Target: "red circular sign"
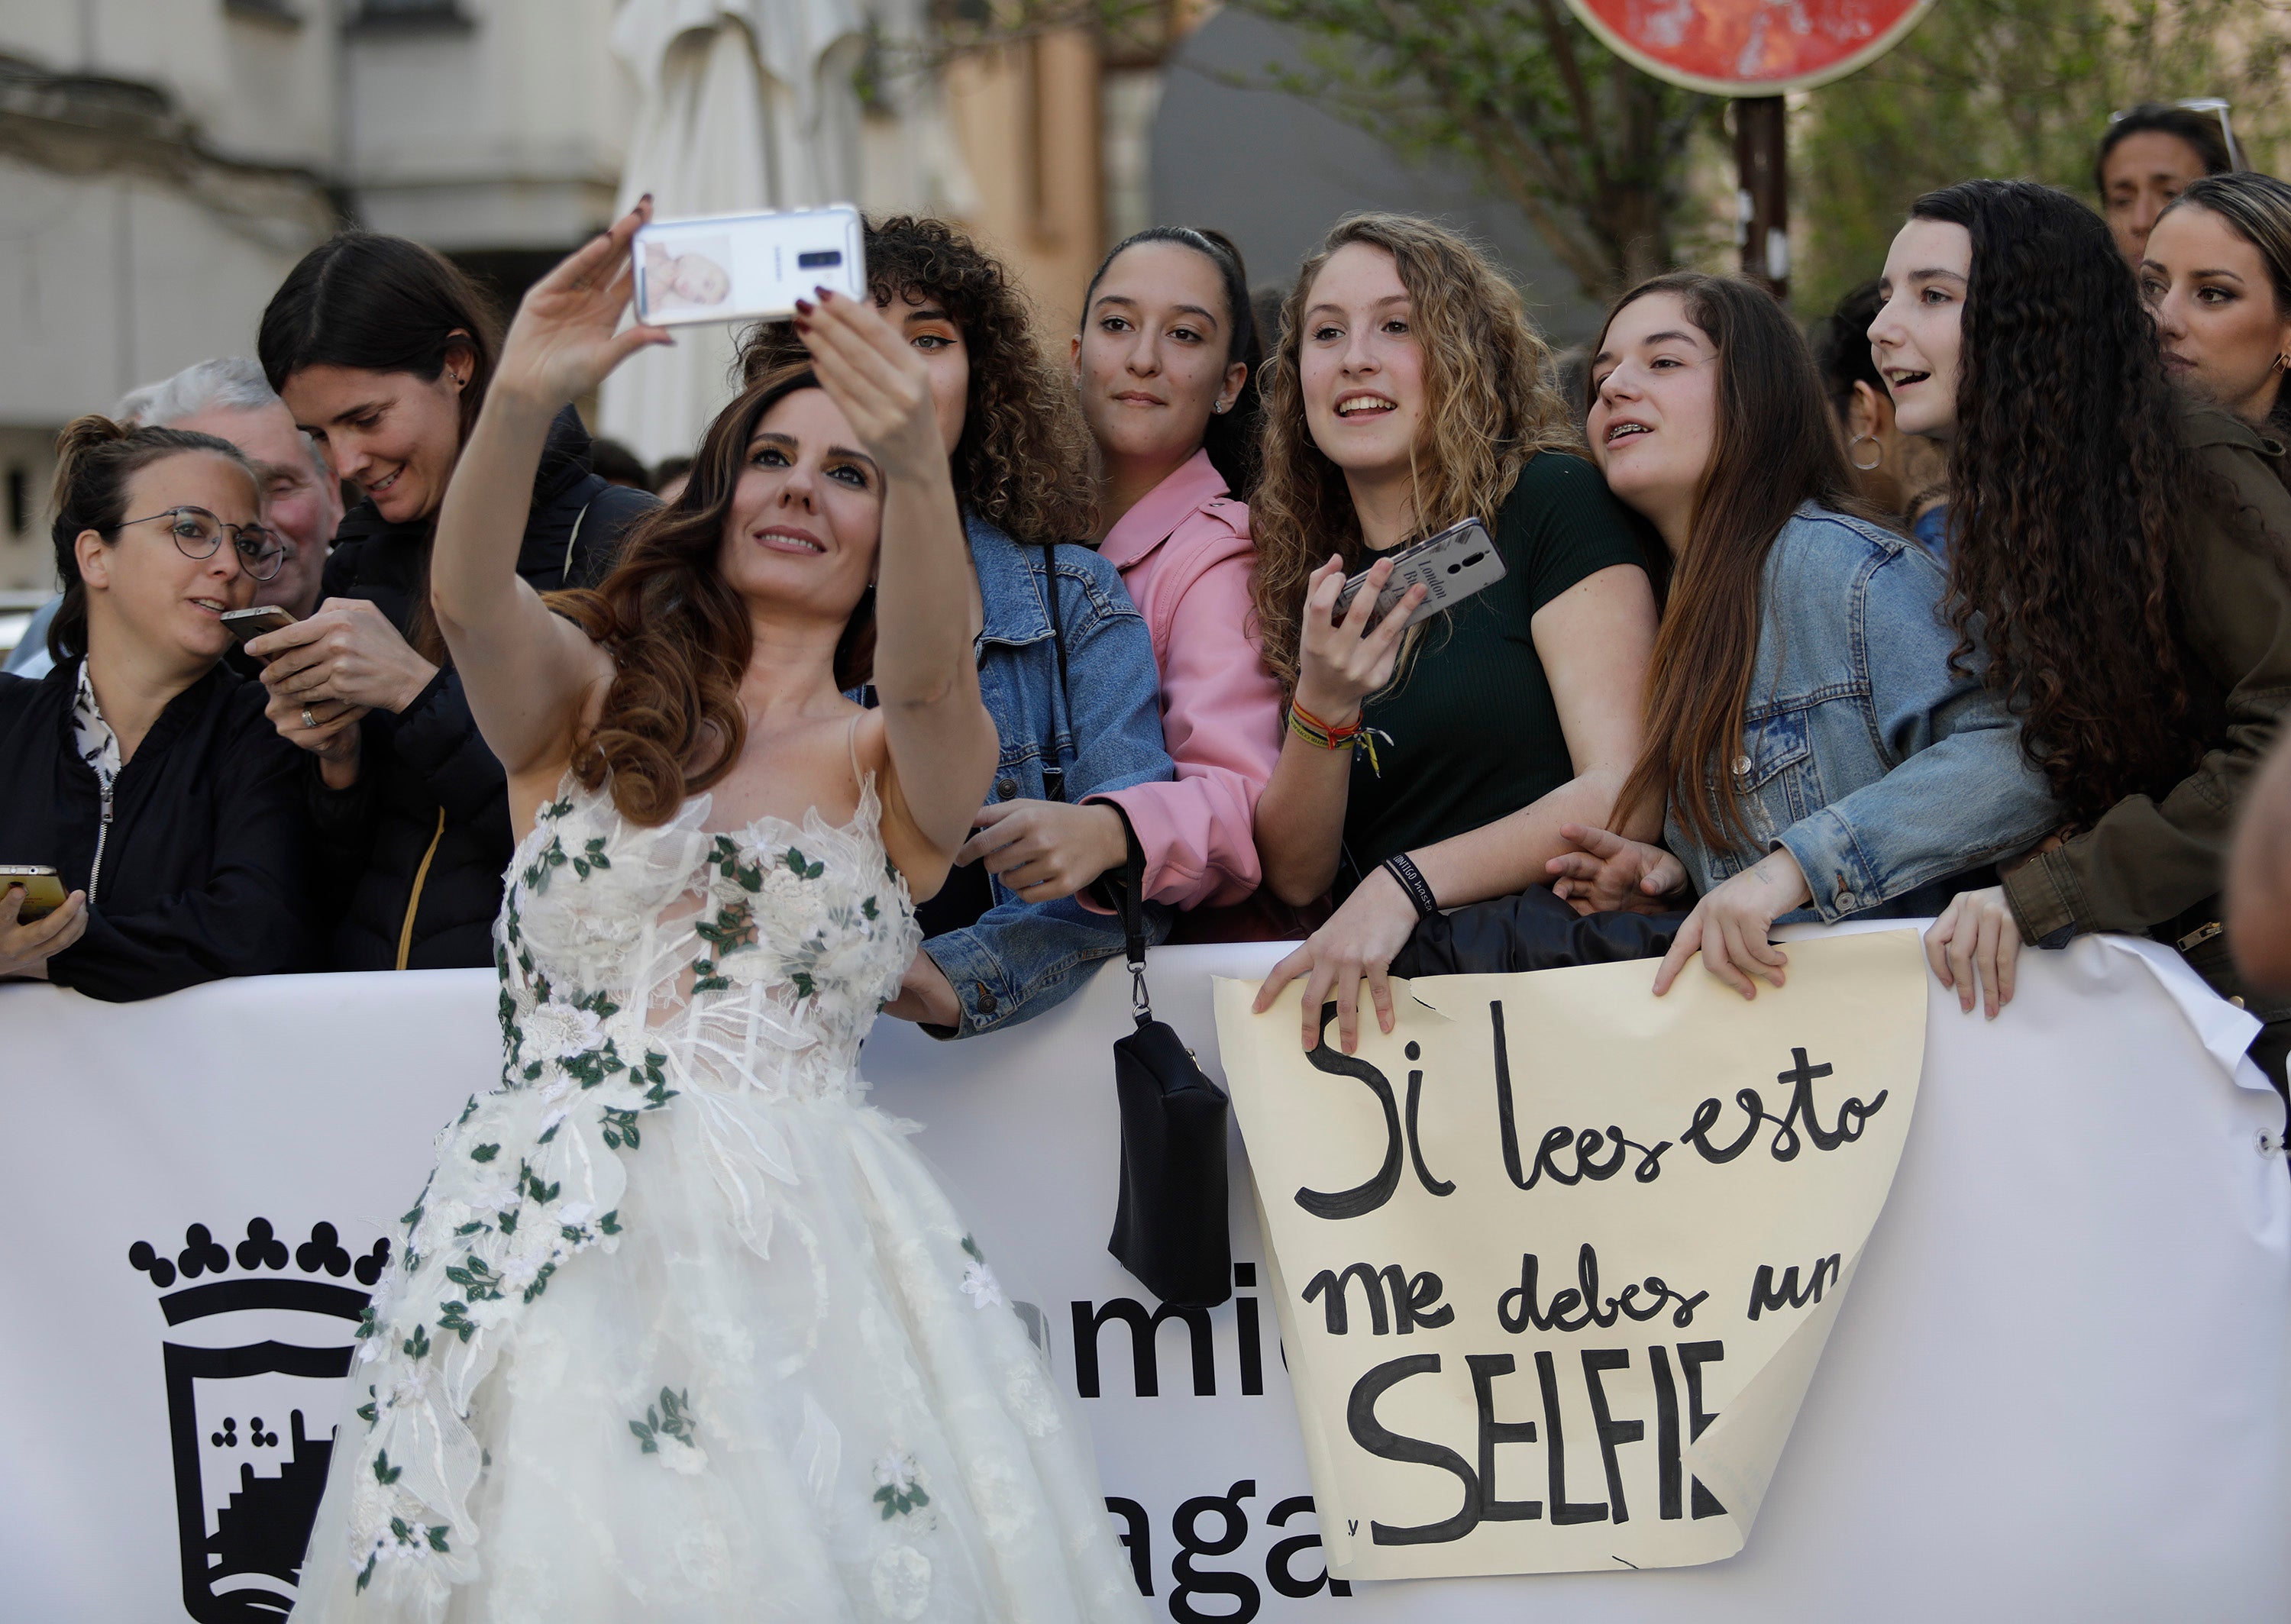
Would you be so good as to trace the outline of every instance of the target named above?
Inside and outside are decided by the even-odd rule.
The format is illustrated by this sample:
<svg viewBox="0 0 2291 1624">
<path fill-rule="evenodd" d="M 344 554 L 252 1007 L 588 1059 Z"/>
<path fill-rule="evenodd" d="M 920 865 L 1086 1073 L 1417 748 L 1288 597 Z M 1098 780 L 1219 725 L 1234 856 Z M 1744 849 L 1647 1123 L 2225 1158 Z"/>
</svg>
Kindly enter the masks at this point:
<svg viewBox="0 0 2291 1624">
<path fill-rule="evenodd" d="M 1689 89 L 1723 96 L 1775 95 L 1817 85 L 1854 71 L 1892 47 L 1918 20 L 1932 0 L 1568 0 L 1576 15 L 1611 49 L 1644 72 Z"/>
</svg>

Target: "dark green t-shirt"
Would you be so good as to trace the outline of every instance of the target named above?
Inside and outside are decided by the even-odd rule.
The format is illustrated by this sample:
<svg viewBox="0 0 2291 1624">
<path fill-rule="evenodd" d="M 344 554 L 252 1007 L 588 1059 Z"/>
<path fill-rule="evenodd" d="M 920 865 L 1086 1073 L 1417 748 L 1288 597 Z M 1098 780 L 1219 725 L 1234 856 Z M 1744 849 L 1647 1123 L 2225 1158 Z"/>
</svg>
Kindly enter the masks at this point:
<svg viewBox="0 0 2291 1624">
<path fill-rule="evenodd" d="M 1588 576 L 1618 564 L 1645 567 L 1651 548 L 1661 544 L 1644 523 L 1612 496 L 1593 465 L 1573 455 L 1546 451 L 1531 458 L 1502 506 L 1492 530 L 1507 572 L 1504 579 L 1418 629 L 1423 642 L 1402 676 L 1363 708 L 1376 736 L 1376 769 L 1366 748 L 1355 749 L 1345 828 L 1346 861 L 1338 878 L 1340 895 L 1391 856 L 1475 830 L 1526 807 L 1575 776 L 1561 723 L 1530 628 L 1534 613 Z"/>
</svg>

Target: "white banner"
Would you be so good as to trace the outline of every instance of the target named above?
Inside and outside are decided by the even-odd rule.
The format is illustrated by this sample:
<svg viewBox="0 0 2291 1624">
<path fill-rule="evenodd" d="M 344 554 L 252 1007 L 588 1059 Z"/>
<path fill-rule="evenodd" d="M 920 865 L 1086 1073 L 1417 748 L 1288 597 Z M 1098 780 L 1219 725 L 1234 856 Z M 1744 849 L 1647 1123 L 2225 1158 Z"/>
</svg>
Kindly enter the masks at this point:
<svg viewBox="0 0 2291 1624">
<path fill-rule="evenodd" d="M 879 1105 L 927 1124 L 920 1139 L 1020 1297 L 1039 1306 L 1057 1369 L 1094 1428 L 1107 1493 L 1158 1618 L 1613 1621 L 2281 1619 L 2291 1584 L 2291 1186 L 2279 1149 L 2283 1112 L 2250 1067 L 2229 1068 L 2252 1026 L 2158 949 L 2089 939 L 2062 953 L 2027 953 L 2017 1001 L 1992 1025 L 1933 988 L 1918 1110 L 1896 1181 L 1744 1552 L 1703 1568 L 1327 1586 L 1245 1169 L 1234 1146 L 1235 1298 L 1206 1315 L 1159 1308 L 1102 1250 L 1113 1210 L 1117 1128 L 1108 1045 L 1128 1027 L 1127 978 L 1116 966 L 1062 1009 L 1014 1032 L 950 1046 L 886 1022 L 864 1052 Z M 428 1172 L 432 1136 L 499 1068 L 492 976 L 459 972 L 234 982 L 124 1008 L 28 985 L 0 988 L 0 1609 L 11 1622 L 276 1619 L 341 1400 L 351 1325 L 377 1257 Z M 1210 977 L 1260 974 L 1280 950 L 1245 945 L 1156 952 L 1155 1008 L 1218 1072 Z"/>
</svg>

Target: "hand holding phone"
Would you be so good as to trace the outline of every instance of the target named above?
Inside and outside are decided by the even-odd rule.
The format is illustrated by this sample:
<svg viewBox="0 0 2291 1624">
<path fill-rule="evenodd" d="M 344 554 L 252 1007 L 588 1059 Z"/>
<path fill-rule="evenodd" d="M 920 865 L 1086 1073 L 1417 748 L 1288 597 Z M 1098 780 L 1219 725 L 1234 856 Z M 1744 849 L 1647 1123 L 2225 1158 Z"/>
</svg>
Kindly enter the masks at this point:
<svg viewBox="0 0 2291 1624">
<path fill-rule="evenodd" d="M 0 977 L 46 978 L 48 959 L 79 941 L 86 928 L 88 911 L 84 894 L 65 895 L 55 868 L 44 865 L 0 865 Z"/>
<path fill-rule="evenodd" d="M 800 300 L 815 301 L 819 286 L 858 300 L 867 293 L 861 216 L 851 205 L 833 205 L 823 208 L 708 217 L 649 223 L 639 229 L 632 242 L 636 313 L 639 322 L 658 326 L 788 318 Z"/>
<path fill-rule="evenodd" d="M 47 865 L 0 865 L 0 895 L 12 888 L 21 888 L 24 894 L 17 916 L 18 923 L 28 923 L 44 917 L 63 905 L 67 898 L 57 869 Z"/>
<path fill-rule="evenodd" d="M 1502 578 L 1507 573 L 1501 558 L 1480 519 L 1471 517 L 1392 556 L 1392 569 L 1371 610 L 1370 624 L 1379 624 L 1412 585 L 1423 585 L 1427 594 L 1405 623 L 1411 626 L 1450 607 Z M 1341 621 L 1371 573 L 1365 570 L 1347 580 L 1336 602 L 1336 617 Z"/>
</svg>

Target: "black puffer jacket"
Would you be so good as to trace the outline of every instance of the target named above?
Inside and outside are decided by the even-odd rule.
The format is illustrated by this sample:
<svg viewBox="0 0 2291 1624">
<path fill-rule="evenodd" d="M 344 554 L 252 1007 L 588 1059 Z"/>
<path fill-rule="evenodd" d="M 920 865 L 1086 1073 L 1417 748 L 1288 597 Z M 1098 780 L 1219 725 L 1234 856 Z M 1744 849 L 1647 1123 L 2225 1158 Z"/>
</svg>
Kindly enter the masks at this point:
<svg viewBox="0 0 2291 1624">
<path fill-rule="evenodd" d="M 328 791 L 310 767 L 311 804 L 324 866 L 339 879 L 330 967 L 344 970 L 484 967 L 493 962 L 490 936 L 513 845 L 503 770 L 478 733 L 456 671 L 444 669 L 402 713 L 373 712 L 363 724 L 361 778 L 350 791 Z M 517 570 L 540 591 L 593 584 L 609 570 L 630 525 L 657 504 L 647 494 L 608 484 L 591 470 L 589 434 L 568 407 L 550 430 Z M 323 596 L 370 599 L 403 634 L 412 624 L 419 582 L 418 547 L 429 522 L 391 526 L 368 502 L 346 516 L 324 574 Z"/>
<path fill-rule="evenodd" d="M 88 923 L 81 940 L 48 960 L 48 979 L 107 1002 L 141 1000 L 218 978 L 309 969 L 313 933 L 305 916 L 305 816 L 301 800 L 302 753 L 281 739 L 263 714 L 267 691 L 219 665 L 167 704 L 117 777 L 109 827 L 105 827 L 100 779 L 77 752 L 71 718 L 81 662 L 72 658 L 36 681 L 0 674 L 0 852 L 8 863 L 53 865 L 67 888 L 92 892 Z"/>
</svg>

